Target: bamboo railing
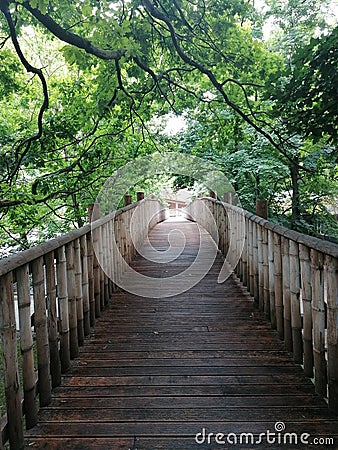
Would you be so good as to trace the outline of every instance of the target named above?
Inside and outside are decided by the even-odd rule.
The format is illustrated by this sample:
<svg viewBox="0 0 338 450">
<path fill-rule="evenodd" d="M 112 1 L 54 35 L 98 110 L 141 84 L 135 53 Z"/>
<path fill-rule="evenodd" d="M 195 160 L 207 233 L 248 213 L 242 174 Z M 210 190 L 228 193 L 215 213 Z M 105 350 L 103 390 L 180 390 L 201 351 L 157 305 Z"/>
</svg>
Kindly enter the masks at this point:
<svg viewBox="0 0 338 450">
<path fill-rule="evenodd" d="M 120 268 L 114 266 L 114 239 L 121 254 L 128 263 L 134 257 L 135 249 L 131 238 L 129 225 L 135 208 L 139 206 L 138 217 L 140 222 L 134 237 L 138 242 L 142 242 L 151 227 L 165 218 L 163 208 L 156 199 L 145 199 L 129 205 L 131 199 L 128 195 L 125 199 L 125 207 L 86 226 L 38 246 L 14 255 L 0 261 L 0 329 L 2 341 L 2 354 L 6 400 L 6 415 L 2 417 L 3 426 L 1 432 L 0 447 L 8 438 L 11 448 L 16 450 L 24 448 L 24 430 L 33 427 L 37 422 L 38 407 L 37 400 L 40 406 L 48 405 L 51 400 L 52 389 L 61 384 L 61 375 L 69 370 L 73 358 L 77 357 L 81 345 L 110 299 L 116 286 L 99 264 L 103 257 L 106 267 L 113 266 L 114 272 L 118 277 Z M 17 327 L 15 312 L 15 295 L 18 303 L 19 327 Z M 138 200 L 144 197 L 139 193 Z M 32 318 L 32 307 L 35 311 Z"/>
<path fill-rule="evenodd" d="M 284 340 L 286 350 L 292 352 L 294 361 L 302 365 L 306 376 L 313 379 L 316 391 L 322 398 L 327 399 L 329 407 L 338 413 L 338 245 L 302 234 L 272 223 L 238 207 L 209 198 L 195 200 L 187 209 L 193 217 L 198 217 L 200 224 L 210 232 L 214 224 L 210 223 L 210 215 L 206 214 L 202 202 L 207 205 L 211 212 L 219 233 L 216 242 L 237 275 L 247 288 L 259 308 L 271 322 L 271 326 L 278 331 L 279 337 Z M 234 258 L 234 254 L 241 255 L 238 261 Z"/>
</svg>

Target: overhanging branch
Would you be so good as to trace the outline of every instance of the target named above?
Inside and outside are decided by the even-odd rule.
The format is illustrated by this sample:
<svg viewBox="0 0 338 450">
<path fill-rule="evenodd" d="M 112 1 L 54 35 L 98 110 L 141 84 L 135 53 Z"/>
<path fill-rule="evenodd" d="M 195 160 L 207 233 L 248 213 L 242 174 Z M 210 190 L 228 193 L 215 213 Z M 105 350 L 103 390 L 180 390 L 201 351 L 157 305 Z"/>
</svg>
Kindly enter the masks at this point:
<svg viewBox="0 0 338 450">
<path fill-rule="evenodd" d="M 28 11 L 44 26 L 53 34 L 62 41 L 81 49 L 85 50 L 89 54 L 91 54 L 101 59 L 106 60 L 118 60 L 125 55 L 126 51 L 125 49 L 116 50 L 112 50 L 102 49 L 93 45 L 89 40 L 78 35 L 63 28 L 58 24 L 47 14 L 42 14 L 37 8 L 32 8 L 28 1 L 24 1 L 22 4 L 25 8 Z"/>
<path fill-rule="evenodd" d="M 43 95 L 43 101 L 40 108 L 38 116 L 38 129 L 37 133 L 22 141 L 17 145 L 16 152 L 16 165 L 12 173 L 12 177 L 15 175 L 24 157 L 28 152 L 32 142 L 38 140 L 42 136 L 43 128 L 43 124 L 42 122 L 44 113 L 48 108 L 49 99 L 47 83 L 44 75 L 41 69 L 39 69 L 31 65 L 25 57 L 19 44 L 15 27 L 9 9 L 9 3 L 7 2 L 0 2 L 0 8 L 5 18 L 9 28 L 10 36 L 16 52 L 22 64 L 28 72 L 32 73 L 38 76 L 42 85 Z M 26 148 L 19 158 L 19 152 L 24 147 Z"/>
<path fill-rule="evenodd" d="M 272 135 L 259 125 L 235 103 L 229 98 L 225 92 L 223 83 L 219 82 L 212 70 L 211 70 L 192 58 L 184 52 L 179 43 L 175 29 L 169 18 L 163 13 L 149 0 L 143 0 L 143 4 L 150 15 L 166 25 L 169 31 L 172 42 L 179 57 L 187 64 L 196 69 L 208 77 L 212 84 L 221 95 L 225 103 L 237 113 L 246 122 L 269 141 L 272 145 L 275 148 L 294 165 L 294 158 L 288 154 L 283 145 L 286 141 L 275 129 L 274 131 L 277 141 Z M 306 170 L 303 166 L 299 168 Z"/>
</svg>

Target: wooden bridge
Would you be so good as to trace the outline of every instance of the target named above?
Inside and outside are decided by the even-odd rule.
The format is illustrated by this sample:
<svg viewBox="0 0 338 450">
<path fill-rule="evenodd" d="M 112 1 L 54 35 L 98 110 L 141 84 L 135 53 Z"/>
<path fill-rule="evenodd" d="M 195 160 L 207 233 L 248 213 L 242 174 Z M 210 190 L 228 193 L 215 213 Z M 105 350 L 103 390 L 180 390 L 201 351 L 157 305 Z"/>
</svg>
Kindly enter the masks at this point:
<svg viewBox="0 0 338 450">
<path fill-rule="evenodd" d="M 0 262 L 0 319 L 6 399 L 6 412 L 2 419 L 3 442 L 9 439 L 11 449 L 31 448 L 46 449 L 174 450 L 242 448 L 338 448 L 338 339 L 337 246 L 287 230 L 233 206 L 210 199 L 196 200 L 189 208 L 189 215 L 198 219 L 198 223 L 182 218 L 176 221 L 164 220 L 166 212 L 156 200 L 148 199 L 130 205 L 81 229 Z M 151 297 L 134 295 L 139 281 L 125 278 L 117 252 L 121 254 L 136 272 L 157 280 Z M 140 213 L 134 241 L 138 247 L 149 233 L 150 243 L 144 248 L 145 255 L 154 247 L 156 256 L 152 261 L 137 253 L 131 239 L 131 219 L 136 207 Z M 15 296 L 19 306 L 20 331 L 16 331 Z M 210 255 L 218 253 L 209 271 Z M 34 328 L 31 323 L 32 301 L 34 305 Z M 182 233 L 185 237 L 184 248 L 175 253 L 182 243 Z M 119 289 L 109 276 L 127 289 Z M 201 264 L 192 269 L 197 257 Z M 111 266 L 111 274 L 101 268 Z M 170 259 L 170 250 L 177 256 Z M 198 282 L 189 282 L 195 275 Z M 220 251 L 215 252 L 215 240 Z"/>
</svg>

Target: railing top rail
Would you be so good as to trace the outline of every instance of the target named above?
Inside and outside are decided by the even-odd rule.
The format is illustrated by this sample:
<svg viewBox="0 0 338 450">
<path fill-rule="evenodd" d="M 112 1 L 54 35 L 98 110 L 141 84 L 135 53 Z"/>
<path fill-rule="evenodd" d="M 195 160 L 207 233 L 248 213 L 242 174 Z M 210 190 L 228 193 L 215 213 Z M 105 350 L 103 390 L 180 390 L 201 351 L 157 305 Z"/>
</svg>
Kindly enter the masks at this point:
<svg viewBox="0 0 338 450">
<path fill-rule="evenodd" d="M 47 241 L 41 244 L 28 249 L 9 256 L 1 260 L 0 261 L 0 276 L 5 275 L 23 265 L 31 262 L 38 258 L 47 254 L 85 235 L 94 229 L 103 225 L 111 220 L 115 217 L 139 205 L 143 202 L 147 201 L 158 200 L 151 198 L 147 198 L 121 208 L 97 220 L 78 229 L 72 230 L 71 232 Z"/>
<path fill-rule="evenodd" d="M 320 252 L 338 259 L 338 245 L 332 242 L 307 235 L 287 228 L 269 221 L 243 209 L 243 208 L 220 201 L 209 197 L 205 197 L 200 200 L 206 199 L 215 203 L 221 204 L 225 204 L 227 208 L 242 213 L 245 217 L 254 222 L 258 223 L 263 226 L 267 229 L 272 231 L 282 236 Z"/>
</svg>

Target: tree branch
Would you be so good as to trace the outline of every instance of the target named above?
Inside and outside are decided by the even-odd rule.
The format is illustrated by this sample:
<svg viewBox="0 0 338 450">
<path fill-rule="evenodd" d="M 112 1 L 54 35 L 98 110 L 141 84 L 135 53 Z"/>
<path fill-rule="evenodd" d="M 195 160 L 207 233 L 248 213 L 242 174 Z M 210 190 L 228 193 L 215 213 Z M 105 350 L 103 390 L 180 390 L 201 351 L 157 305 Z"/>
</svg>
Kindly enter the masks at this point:
<svg viewBox="0 0 338 450">
<path fill-rule="evenodd" d="M 0 8 L 5 18 L 8 25 L 12 42 L 20 61 L 27 71 L 36 75 L 39 77 L 42 87 L 44 99 L 39 111 L 38 118 L 38 132 L 26 139 L 18 143 L 16 150 L 16 164 L 11 175 L 11 179 L 15 175 L 24 157 L 28 152 L 33 141 L 37 140 L 42 136 L 43 130 L 43 124 L 42 122 L 44 113 L 48 108 L 49 99 L 47 83 L 44 75 L 41 69 L 38 69 L 30 64 L 25 57 L 21 49 L 17 36 L 14 24 L 9 9 L 9 5 L 8 1 L 0 3 Z M 19 150 L 25 146 L 26 148 L 19 158 Z"/>
<path fill-rule="evenodd" d="M 194 60 L 183 51 L 178 41 L 175 29 L 168 17 L 167 17 L 149 0 L 144 0 L 143 2 L 150 15 L 166 24 L 170 33 L 171 39 L 178 56 L 187 64 L 194 67 L 207 76 L 213 85 L 221 95 L 226 104 L 229 106 L 238 114 L 250 125 L 258 132 L 266 138 L 272 145 L 275 148 L 285 157 L 291 162 L 294 163 L 293 159 L 282 146 L 283 139 L 280 135 L 275 133 L 280 142 L 276 141 L 269 133 L 259 126 L 245 113 L 241 109 L 238 105 L 231 101 L 225 92 L 222 83 L 219 82 L 213 72 L 202 64 Z"/>
<path fill-rule="evenodd" d="M 28 1 L 25 1 L 21 4 L 43 25 L 53 34 L 61 40 L 80 49 L 84 50 L 89 54 L 91 54 L 103 60 L 118 60 L 125 55 L 126 51 L 125 49 L 116 50 L 112 50 L 102 49 L 93 45 L 90 41 L 74 33 L 64 29 L 58 24 L 47 14 L 43 14 L 37 9 L 31 7 Z"/>
</svg>

